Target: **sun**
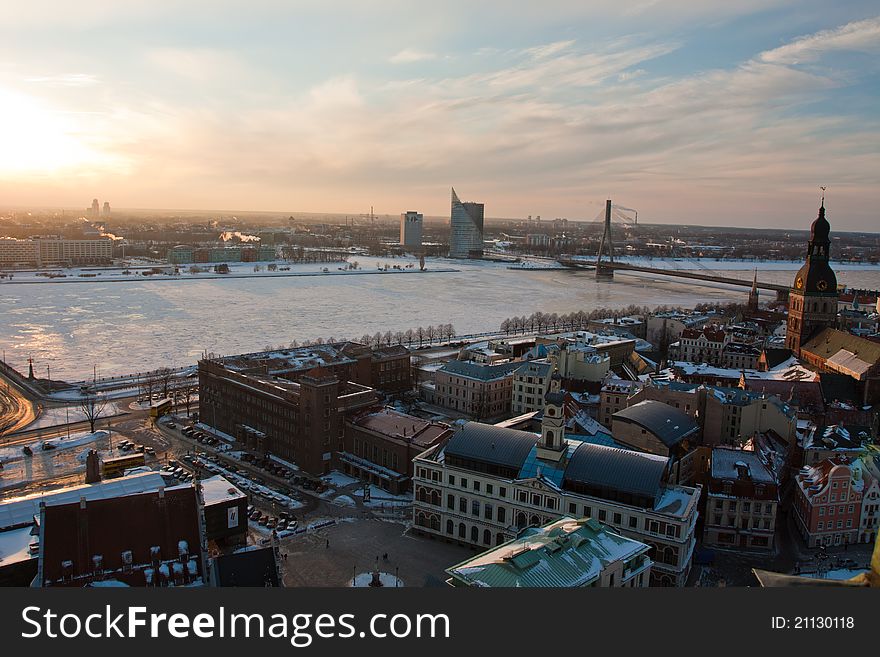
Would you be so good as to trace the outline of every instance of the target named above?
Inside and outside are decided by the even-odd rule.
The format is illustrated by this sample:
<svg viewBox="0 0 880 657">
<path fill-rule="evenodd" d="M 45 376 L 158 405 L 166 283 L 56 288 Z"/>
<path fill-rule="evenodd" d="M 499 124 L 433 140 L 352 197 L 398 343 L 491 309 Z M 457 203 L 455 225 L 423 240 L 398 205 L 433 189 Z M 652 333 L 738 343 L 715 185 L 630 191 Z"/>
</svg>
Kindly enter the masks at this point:
<svg viewBox="0 0 880 657">
<path fill-rule="evenodd" d="M 18 92 L 0 87 L 0 161 L 0 174 L 6 176 L 44 174 L 53 174 L 98 163 L 101 159 L 100 155 L 88 146 L 80 135 L 81 129 L 73 118 L 73 114 L 53 109 L 36 99 Z"/>
</svg>

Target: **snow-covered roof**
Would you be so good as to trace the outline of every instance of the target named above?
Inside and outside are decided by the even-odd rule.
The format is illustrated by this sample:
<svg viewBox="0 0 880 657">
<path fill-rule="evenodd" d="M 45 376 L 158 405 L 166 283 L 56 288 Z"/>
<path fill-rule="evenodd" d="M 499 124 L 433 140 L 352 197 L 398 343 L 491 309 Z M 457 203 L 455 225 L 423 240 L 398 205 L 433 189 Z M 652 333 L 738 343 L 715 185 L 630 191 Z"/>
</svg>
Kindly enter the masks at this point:
<svg viewBox="0 0 880 657">
<path fill-rule="evenodd" d="M 105 499 L 157 490 L 166 484 L 159 472 L 140 473 L 99 483 L 74 486 L 44 493 L 39 493 L 23 497 L 6 500 L 0 503 L 0 528 L 13 527 L 31 523 L 34 517 L 40 515 L 40 503 L 44 502 L 48 505 L 59 505 L 77 502 L 83 497 L 89 500 Z"/>
</svg>

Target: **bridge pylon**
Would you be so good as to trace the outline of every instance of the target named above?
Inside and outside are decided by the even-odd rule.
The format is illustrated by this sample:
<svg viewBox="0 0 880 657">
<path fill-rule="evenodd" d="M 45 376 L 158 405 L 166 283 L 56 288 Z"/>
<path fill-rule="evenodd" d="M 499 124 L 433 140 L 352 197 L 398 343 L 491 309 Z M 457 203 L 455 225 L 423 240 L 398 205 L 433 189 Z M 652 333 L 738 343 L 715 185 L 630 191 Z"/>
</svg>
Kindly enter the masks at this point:
<svg viewBox="0 0 880 657">
<path fill-rule="evenodd" d="M 605 252 L 607 243 L 607 261 L 613 264 L 614 260 L 614 252 L 611 228 L 612 202 L 610 198 L 606 200 L 604 229 L 600 244 L 596 264 L 596 278 L 608 279 L 613 278 L 614 272 L 613 267 L 604 266 L 602 262 L 603 255 Z"/>
</svg>

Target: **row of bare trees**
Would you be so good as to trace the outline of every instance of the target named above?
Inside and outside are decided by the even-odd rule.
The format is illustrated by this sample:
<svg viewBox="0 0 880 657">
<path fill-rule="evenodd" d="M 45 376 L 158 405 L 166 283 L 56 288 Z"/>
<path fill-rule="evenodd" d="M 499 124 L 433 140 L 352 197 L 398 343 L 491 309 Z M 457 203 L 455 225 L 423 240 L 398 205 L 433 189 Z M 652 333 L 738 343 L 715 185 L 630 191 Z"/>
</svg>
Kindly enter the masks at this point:
<svg viewBox="0 0 880 657">
<path fill-rule="evenodd" d="M 658 306 L 652 310 L 648 307 L 632 304 L 623 308 L 595 308 L 589 311 L 577 311 L 565 314 L 535 312 L 528 316 L 512 317 L 504 320 L 500 326 L 500 331 L 508 335 L 522 333 L 580 330 L 587 328 L 590 321 L 601 319 L 617 319 L 634 315 L 643 316 L 652 313 L 667 312 L 676 310 L 680 311 L 683 308 L 664 305 Z"/>
<path fill-rule="evenodd" d="M 450 323 L 415 328 L 404 331 L 393 331 L 377 332 L 371 335 L 366 333 L 360 337 L 346 338 L 332 336 L 326 339 L 318 338 L 314 340 L 292 341 L 285 348 L 284 344 L 274 349 L 271 345 L 264 346 L 264 351 L 281 350 L 325 344 L 334 344 L 347 341 L 360 343 L 375 349 L 392 345 L 421 346 L 439 343 L 453 339 L 456 335 L 455 327 Z"/>
</svg>

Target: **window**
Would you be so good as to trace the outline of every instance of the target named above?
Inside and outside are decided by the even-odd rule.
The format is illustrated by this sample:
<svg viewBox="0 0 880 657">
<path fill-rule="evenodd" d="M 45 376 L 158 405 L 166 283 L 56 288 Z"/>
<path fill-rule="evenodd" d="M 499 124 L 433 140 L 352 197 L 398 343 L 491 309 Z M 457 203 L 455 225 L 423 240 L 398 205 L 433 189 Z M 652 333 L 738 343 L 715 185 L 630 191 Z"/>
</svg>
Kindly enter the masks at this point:
<svg viewBox="0 0 880 657">
<path fill-rule="evenodd" d="M 614 513 L 613 516 L 613 524 L 618 525 L 622 524 L 622 517 L 620 513 Z"/>
<path fill-rule="evenodd" d="M 486 486 L 486 494 L 488 495 L 492 495 L 494 490 L 492 484 L 487 483 Z"/>
<path fill-rule="evenodd" d="M 473 483 L 473 490 L 477 492 L 481 491 L 481 484 L 480 482 L 475 480 Z"/>
<path fill-rule="evenodd" d="M 449 475 L 448 478 L 448 482 L 450 486 L 454 486 L 455 484 L 455 476 L 453 475 Z"/>
<path fill-rule="evenodd" d="M 450 519 L 451 520 L 447 520 L 446 529 L 446 533 L 451 535 L 454 531 L 454 524 L 452 520 Z"/>
<path fill-rule="evenodd" d="M 499 493 L 500 497 L 505 498 L 506 498 L 506 494 L 507 492 L 506 487 L 500 487 L 499 489 Z"/>
<path fill-rule="evenodd" d="M 506 511 L 505 507 L 498 507 L 497 514 L 497 522 L 502 523 L 506 522 Z"/>
<path fill-rule="evenodd" d="M 825 514 L 825 507 L 820 507 L 819 510 L 819 516 L 824 516 Z"/>
<path fill-rule="evenodd" d="M 484 518 L 488 520 L 492 520 L 493 516 L 493 507 L 492 505 L 488 503 L 484 505 Z"/>
<path fill-rule="evenodd" d="M 454 510 L 455 506 L 455 496 L 451 494 L 450 493 L 447 497 L 447 508 Z"/>
<path fill-rule="evenodd" d="M 468 512 L 467 511 L 467 500 L 463 497 L 462 496 L 459 500 L 459 512 L 464 513 Z"/>
<path fill-rule="evenodd" d="M 459 523 L 458 530 L 458 536 L 463 539 L 466 537 L 466 528 L 464 523 Z"/>
<path fill-rule="evenodd" d="M 606 511 L 600 509 L 598 515 L 598 517 L 599 521 L 604 522 L 606 519 Z"/>
<path fill-rule="evenodd" d="M 518 491 L 518 501 L 522 503 L 528 503 L 528 493 L 525 491 L 520 490 L 522 491 Z"/>
<path fill-rule="evenodd" d="M 473 543 L 477 543 L 479 538 L 479 531 L 477 527 L 472 525 L 471 530 L 471 542 Z"/>
<path fill-rule="evenodd" d="M 577 514 L 576 513 L 576 504 L 574 503 L 569 503 L 569 513 L 573 515 Z"/>
<path fill-rule="evenodd" d="M 480 502 L 476 500 L 472 501 L 471 509 L 472 515 L 477 516 L 481 515 L 480 514 Z"/>
<path fill-rule="evenodd" d="M 638 519 L 634 516 L 630 516 L 629 519 L 629 527 L 633 529 L 636 529 L 638 525 Z"/>
<path fill-rule="evenodd" d="M 485 529 L 483 533 L 483 543 L 487 545 L 491 545 L 491 533 L 489 529 Z"/>
<path fill-rule="evenodd" d="M 823 521 L 819 521 L 817 528 L 818 531 L 822 531 L 824 528 L 824 523 Z"/>
<path fill-rule="evenodd" d="M 592 517 L 592 510 L 590 506 L 584 506 L 583 509 L 583 516 L 587 518 Z"/>
<path fill-rule="evenodd" d="M 461 480 L 461 487 L 465 489 L 467 488 L 467 479 L 463 478 Z"/>
</svg>

